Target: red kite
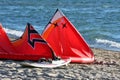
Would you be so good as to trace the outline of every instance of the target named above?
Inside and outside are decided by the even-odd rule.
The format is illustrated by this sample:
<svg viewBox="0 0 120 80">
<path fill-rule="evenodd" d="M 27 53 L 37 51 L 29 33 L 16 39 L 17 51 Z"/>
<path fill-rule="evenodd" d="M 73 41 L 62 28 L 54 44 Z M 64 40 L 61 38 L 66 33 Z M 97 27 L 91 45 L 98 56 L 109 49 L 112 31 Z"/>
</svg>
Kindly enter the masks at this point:
<svg viewBox="0 0 120 80">
<path fill-rule="evenodd" d="M 28 23 L 25 30 L 23 34 L 19 39 L 12 42 L 9 39 L 6 33 L 2 27 L 2 25 L 0 25 L 0 59 L 5 59 L 20 60 L 38 60 L 42 58 L 46 58 L 49 59 L 47 58 L 55 59 L 56 57 L 54 53 L 47 43 L 39 34 L 33 27 L 33 26 Z"/>
<path fill-rule="evenodd" d="M 94 60 L 94 56 L 92 51 L 88 45 L 85 40 L 82 36 L 77 30 L 74 26 L 61 11 L 57 9 L 57 10 L 54 15 L 53 17 L 48 24 L 44 30 L 42 34 L 42 36 L 50 45 L 55 52 L 57 56 L 60 56 L 62 58 L 71 58 L 71 61 L 75 63 L 92 63 Z"/>
</svg>

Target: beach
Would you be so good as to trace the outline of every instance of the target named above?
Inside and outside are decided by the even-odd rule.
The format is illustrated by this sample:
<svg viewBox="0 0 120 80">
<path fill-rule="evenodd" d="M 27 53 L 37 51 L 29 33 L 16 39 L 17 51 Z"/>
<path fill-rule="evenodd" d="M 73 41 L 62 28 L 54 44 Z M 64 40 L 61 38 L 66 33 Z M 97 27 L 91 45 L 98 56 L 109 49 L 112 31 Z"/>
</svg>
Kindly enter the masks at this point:
<svg viewBox="0 0 120 80">
<path fill-rule="evenodd" d="M 0 60 L 0 80 L 120 80 L 120 27 L 120 0 L 98 0 L 100 1 L 94 0 L 42 0 L 0 0 L 0 23 L 2 24 L 5 31 L 8 35 L 10 38 L 14 38 L 16 40 L 20 38 L 24 32 L 26 25 L 28 22 L 32 24 L 35 29 L 41 34 L 44 30 L 45 29 L 47 24 L 52 22 L 50 22 L 50 21 L 54 14 L 56 10 L 57 9 L 61 10 L 68 20 L 73 24 L 76 29 L 84 39 L 90 46 L 90 47 L 94 47 L 92 49 L 95 56 L 95 62 L 90 64 L 70 64 L 67 66 L 63 66 L 56 68 L 50 69 L 52 68 L 38 68 L 24 67 L 20 65 L 23 61 L 4 60 Z M 2 37 L 1 35 L 1 39 L 3 40 Z M 66 36 L 66 38 L 68 37 L 70 36 Z M 63 27 L 64 29 L 64 24 Z"/>
<path fill-rule="evenodd" d="M 105 50 L 101 49 L 92 48 L 93 51 L 95 56 L 95 62 L 91 64 L 70 64 L 67 66 L 63 66 L 56 68 L 50 69 L 52 68 L 36 68 L 24 67 L 19 64 L 22 63 L 22 61 L 4 60 L 0 60 L 0 80 L 119 80 L 120 78 L 120 52 L 114 51 Z"/>
</svg>

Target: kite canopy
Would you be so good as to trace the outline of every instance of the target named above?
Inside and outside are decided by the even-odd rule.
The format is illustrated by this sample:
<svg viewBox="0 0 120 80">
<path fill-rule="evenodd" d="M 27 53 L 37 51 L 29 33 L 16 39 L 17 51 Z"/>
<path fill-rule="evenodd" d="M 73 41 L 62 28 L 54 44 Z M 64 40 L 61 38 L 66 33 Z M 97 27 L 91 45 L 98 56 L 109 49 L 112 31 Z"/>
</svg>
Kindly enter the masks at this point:
<svg viewBox="0 0 120 80">
<path fill-rule="evenodd" d="M 2 27 L 2 25 L 0 25 L 0 59 L 5 59 L 20 60 L 39 60 L 41 58 L 48 58 L 55 59 L 56 57 L 53 52 L 52 50 L 47 43 L 39 34 L 33 27 L 33 26 L 28 23 L 25 30 L 23 34 L 20 38 L 21 39 L 18 39 L 12 42 L 10 41 L 6 33 Z"/>
<path fill-rule="evenodd" d="M 57 56 L 60 56 L 62 58 L 71 58 L 71 61 L 75 63 L 92 63 L 94 60 L 94 56 L 92 51 L 80 33 L 76 30 L 74 26 L 61 11 L 57 9 L 53 17 L 48 24 L 44 30 L 42 34 L 42 36 L 50 45 L 55 52 Z"/>
</svg>

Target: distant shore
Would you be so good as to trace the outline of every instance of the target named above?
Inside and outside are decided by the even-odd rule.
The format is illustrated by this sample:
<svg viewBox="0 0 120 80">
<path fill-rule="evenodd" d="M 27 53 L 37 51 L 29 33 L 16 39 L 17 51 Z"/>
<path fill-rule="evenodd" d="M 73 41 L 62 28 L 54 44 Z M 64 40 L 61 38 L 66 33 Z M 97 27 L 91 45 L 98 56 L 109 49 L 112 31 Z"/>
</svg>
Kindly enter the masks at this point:
<svg viewBox="0 0 120 80">
<path fill-rule="evenodd" d="M 64 66 L 57 68 L 53 69 L 43 68 L 37 68 L 23 67 L 19 64 L 21 63 L 20 61 L 6 60 L 0 60 L 0 79 L 3 80 L 49 80 L 47 79 L 54 80 L 97 80 L 119 80 L 120 78 L 120 52 L 114 51 L 105 50 L 101 49 L 92 48 L 92 49 L 94 53 L 96 62 L 93 64 L 69 64 L 68 66 Z"/>
</svg>

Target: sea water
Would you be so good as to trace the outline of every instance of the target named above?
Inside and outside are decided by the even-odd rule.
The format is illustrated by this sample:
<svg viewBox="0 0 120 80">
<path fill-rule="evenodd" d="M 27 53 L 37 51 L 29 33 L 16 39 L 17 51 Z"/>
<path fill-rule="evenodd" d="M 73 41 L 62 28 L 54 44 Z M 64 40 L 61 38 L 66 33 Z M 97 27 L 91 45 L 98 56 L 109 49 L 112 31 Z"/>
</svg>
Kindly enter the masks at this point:
<svg viewBox="0 0 120 80">
<path fill-rule="evenodd" d="M 59 8 L 67 17 L 73 24 L 80 33 L 91 47 L 100 48 L 111 50 L 120 51 L 120 0 L 0 0 L 0 22 L 4 27 L 9 36 L 9 37 L 13 37 L 16 38 L 21 36 L 25 29 L 27 22 L 31 23 L 40 34 L 44 29 L 44 28 L 52 17 L 57 8 Z"/>
</svg>

